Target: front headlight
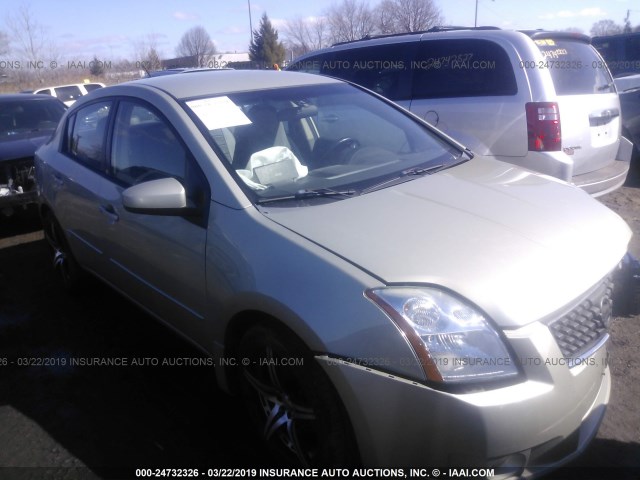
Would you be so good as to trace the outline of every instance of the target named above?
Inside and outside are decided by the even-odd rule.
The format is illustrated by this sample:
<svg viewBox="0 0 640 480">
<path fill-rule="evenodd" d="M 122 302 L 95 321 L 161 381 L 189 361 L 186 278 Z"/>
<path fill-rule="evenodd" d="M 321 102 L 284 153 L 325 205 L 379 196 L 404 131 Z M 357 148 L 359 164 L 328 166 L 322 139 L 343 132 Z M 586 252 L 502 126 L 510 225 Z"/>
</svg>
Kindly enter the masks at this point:
<svg viewBox="0 0 640 480">
<path fill-rule="evenodd" d="M 518 375 L 517 367 L 499 334 L 479 311 L 461 300 L 441 290 L 425 287 L 387 287 L 366 290 L 365 295 L 387 314 L 406 336 L 428 379 L 434 381 L 455 384 L 470 382 L 481 382 L 508 379 Z"/>
</svg>

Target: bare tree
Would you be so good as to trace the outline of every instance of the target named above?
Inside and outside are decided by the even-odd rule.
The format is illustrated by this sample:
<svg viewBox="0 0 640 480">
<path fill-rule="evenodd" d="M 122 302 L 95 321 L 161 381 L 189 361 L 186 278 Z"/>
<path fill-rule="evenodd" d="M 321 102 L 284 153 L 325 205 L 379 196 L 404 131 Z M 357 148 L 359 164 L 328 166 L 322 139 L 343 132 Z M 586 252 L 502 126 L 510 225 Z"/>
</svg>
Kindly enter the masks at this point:
<svg viewBox="0 0 640 480">
<path fill-rule="evenodd" d="M 9 51 L 9 42 L 8 37 L 5 32 L 0 31 L 0 56 L 2 56 L 8 53 Z"/>
<path fill-rule="evenodd" d="M 284 30 L 285 42 L 287 47 L 295 57 L 311 51 L 323 48 L 328 45 L 328 26 L 326 20 L 322 17 L 312 17 L 304 19 L 300 16 L 286 22 Z"/>
<path fill-rule="evenodd" d="M 375 10 L 378 31 L 383 34 L 390 34 L 421 31 L 443 23 L 443 18 L 440 9 L 434 4 L 433 0 L 383 0 Z"/>
<path fill-rule="evenodd" d="M 138 69 L 145 69 L 148 71 L 154 71 L 162 68 L 158 46 L 157 35 L 153 34 L 150 34 L 135 41 L 134 42 L 134 54 L 137 64 Z"/>
<path fill-rule="evenodd" d="M 196 26 L 187 31 L 181 38 L 180 42 L 176 50 L 176 54 L 180 56 L 195 56 L 197 59 L 198 66 L 203 67 L 205 66 L 209 58 L 217 52 L 214 44 L 206 30 L 201 26 Z"/>
<path fill-rule="evenodd" d="M 624 19 L 623 33 L 630 33 L 632 32 L 632 28 L 629 18 L 630 20 L 630 10 L 627 10 L 627 13 Z"/>
<path fill-rule="evenodd" d="M 586 33 L 581 29 L 577 27 L 569 27 L 562 30 L 561 31 L 569 32 L 573 33 L 584 34 Z"/>
<path fill-rule="evenodd" d="M 5 22 L 8 30 L 10 43 L 15 54 L 28 62 L 30 68 L 22 71 L 27 71 L 31 73 L 35 73 L 38 79 L 42 79 L 46 72 L 46 66 L 50 65 L 52 60 L 59 58 L 55 44 L 49 37 L 44 26 L 39 23 L 28 4 L 22 4 L 14 14 L 7 14 Z"/>
<path fill-rule="evenodd" d="M 600 36 L 607 35 L 618 34 L 623 32 L 623 27 L 615 23 L 613 20 L 608 19 L 606 20 L 601 20 L 593 24 L 593 25 L 590 31 L 591 36 Z"/>
<path fill-rule="evenodd" d="M 36 62 L 40 60 L 46 45 L 45 30 L 37 21 L 34 16 L 29 5 L 23 4 L 12 14 L 7 14 L 6 20 L 6 24 L 9 31 L 11 40 L 14 45 L 14 49 L 17 54 L 23 56 L 25 60 Z"/>
<path fill-rule="evenodd" d="M 357 40 L 365 37 L 376 32 L 375 31 L 374 13 L 365 1 L 351 0 L 342 0 L 341 3 L 332 5 L 328 10 L 326 16 L 330 32 L 330 39 L 332 43 Z"/>
</svg>

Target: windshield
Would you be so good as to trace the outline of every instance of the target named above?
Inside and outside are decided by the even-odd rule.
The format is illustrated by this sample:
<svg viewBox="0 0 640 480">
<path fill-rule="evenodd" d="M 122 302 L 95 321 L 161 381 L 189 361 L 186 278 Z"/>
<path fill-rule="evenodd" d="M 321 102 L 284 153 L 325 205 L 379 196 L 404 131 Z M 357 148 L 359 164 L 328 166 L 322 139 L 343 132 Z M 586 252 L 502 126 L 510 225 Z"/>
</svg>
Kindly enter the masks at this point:
<svg viewBox="0 0 640 480">
<path fill-rule="evenodd" d="M 38 99 L 25 98 L 24 100 L 8 101 L 3 101 L 0 106 L 0 141 L 7 140 L 13 140 L 15 136 L 20 134 L 48 130 L 55 130 L 56 127 L 65 110 L 64 105 L 56 101 L 45 101 Z"/>
<path fill-rule="evenodd" d="M 204 125 L 219 155 L 225 160 L 238 181 L 256 200 L 291 196 L 304 192 L 322 190 L 360 192 L 417 168 L 439 167 L 445 168 L 456 163 L 463 153 L 438 137 L 422 125 L 386 103 L 350 85 L 334 84 L 266 90 L 191 100 L 186 103 Z"/>
</svg>

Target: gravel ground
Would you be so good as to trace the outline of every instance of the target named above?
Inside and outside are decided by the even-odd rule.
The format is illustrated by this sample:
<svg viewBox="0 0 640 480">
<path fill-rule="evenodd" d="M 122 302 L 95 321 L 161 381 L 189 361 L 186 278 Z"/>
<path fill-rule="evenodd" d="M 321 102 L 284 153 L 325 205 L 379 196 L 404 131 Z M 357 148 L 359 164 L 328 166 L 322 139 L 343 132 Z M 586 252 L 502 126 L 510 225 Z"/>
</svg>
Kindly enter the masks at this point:
<svg viewBox="0 0 640 480">
<path fill-rule="evenodd" d="M 135 474 L 133 468 L 175 468 L 241 466 L 270 467 L 269 459 L 253 436 L 245 435 L 249 427 L 236 401 L 219 391 L 212 380 L 211 367 L 163 367 L 143 364 L 167 358 L 202 358 L 201 354 L 109 289 L 97 284 L 89 296 L 69 298 L 60 288 L 50 268 L 46 249 L 35 211 L 30 210 L 8 219 L 0 218 L 0 359 L 54 359 L 47 365 L 3 367 L 0 363 L 0 479 L 69 479 L 118 478 Z M 640 478 L 640 315 L 613 319 L 610 352 L 613 388 L 610 404 L 598 434 L 586 453 L 569 467 L 552 474 L 550 478 Z M 629 185 L 600 199 L 626 220 L 634 231 L 640 233 L 640 190 L 630 180 Z M 73 367 L 57 364 L 58 359 L 97 357 L 139 359 L 140 367 Z M 635 236 L 629 250 L 640 259 L 640 235 Z"/>
</svg>

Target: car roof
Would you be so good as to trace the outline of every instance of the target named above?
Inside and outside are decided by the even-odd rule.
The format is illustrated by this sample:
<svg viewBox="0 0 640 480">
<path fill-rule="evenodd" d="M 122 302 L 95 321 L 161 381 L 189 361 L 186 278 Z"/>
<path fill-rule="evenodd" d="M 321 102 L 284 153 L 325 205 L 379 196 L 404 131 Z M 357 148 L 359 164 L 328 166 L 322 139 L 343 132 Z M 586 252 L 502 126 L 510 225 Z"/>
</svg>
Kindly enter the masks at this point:
<svg viewBox="0 0 640 480">
<path fill-rule="evenodd" d="M 302 73 L 270 70 L 213 70 L 209 71 L 186 72 L 178 75 L 167 75 L 145 78 L 129 82 L 128 85 L 146 85 L 160 89 L 179 99 L 223 94 L 232 92 L 249 91 L 295 86 L 300 86 L 341 83 L 341 81 L 327 77 Z"/>
<path fill-rule="evenodd" d="M 635 37 L 640 36 L 640 30 L 635 32 L 619 33 L 615 34 L 603 35 L 594 36 L 592 40 L 601 40 L 620 39 L 631 38 Z"/>
<path fill-rule="evenodd" d="M 35 90 L 41 90 L 55 88 L 71 87 L 76 86 L 83 86 L 91 84 L 94 85 L 98 85 L 103 86 L 105 85 L 99 82 L 84 82 L 82 83 L 78 83 L 59 85 L 52 85 L 41 87 L 36 88 Z"/>
<path fill-rule="evenodd" d="M 509 38 L 513 40 L 520 38 L 526 38 L 527 34 L 514 30 L 504 30 L 497 27 L 487 27 L 435 27 L 428 30 L 416 32 L 408 32 L 397 34 L 385 35 L 367 36 L 361 39 L 344 42 L 338 42 L 328 47 L 313 51 L 302 55 L 293 60 L 292 64 L 320 54 L 328 53 L 334 51 L 341 51 L 356 48 L 385 45 L 396 43 L 417 42 L 425 40 L 432 40 L 461 39 L 466 38 L 474 40 L 476 39 Z"/>
<path fill-rule="evenodd" d="M 586 35 L 574 32 L 567 32 L 544 30 L 509 30 L 491 26 L 473 27 L 448 26 L 446 27 L 435 27 L 424 31 L 385 35 L 366 36 L 361 39 L 336 43 L 328 47 L 301 55 L 292 62 L 294 64 L 299 61 L 303 61 L 310 57 L 314 57 L 319 54 L 356 48 L 408 42 L 417 42 L 425 40 L 445 40 L 449 38 L 487 39 L 508 38 L 515 42 L 517 38 L 529 37 L 534 40 L 541 39 L 569 40 L 589 43 L 592 38 Z"/>
<path fill-rule="evenodd" d="M 438 33 L 460 31 L 479 31 L 502 30 L 498 27 L 492 26 L 469 27 L 463 26 L 436 26 L 429 29 L 410 32 L 406 32 L 387 34 L 383 34 L 367 35 L 359 39 L 352 40 L 334 43 L 332 46 L 336 46 L 347 45 L 370 40 L 380 40 L 384 42 L 391 40 L 392 42 L 395 37 L 404 37 L 403 40 L 409 39 L 416 40 L 423 38 L 424 34 Z"/>
<path fill-rule="evenodd" d="M 0 94 L 0 102 L 11 101 L 18 101 L 22 102 L 33 101 L 46 101 L 61 102 L 57 98 L 44 94 L 33 94 L 17 93 L 12 94 Z"/>
</svg>

